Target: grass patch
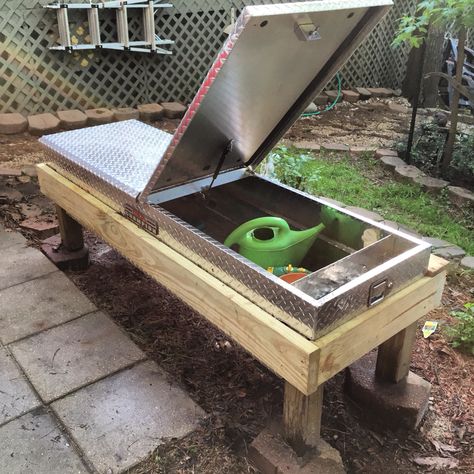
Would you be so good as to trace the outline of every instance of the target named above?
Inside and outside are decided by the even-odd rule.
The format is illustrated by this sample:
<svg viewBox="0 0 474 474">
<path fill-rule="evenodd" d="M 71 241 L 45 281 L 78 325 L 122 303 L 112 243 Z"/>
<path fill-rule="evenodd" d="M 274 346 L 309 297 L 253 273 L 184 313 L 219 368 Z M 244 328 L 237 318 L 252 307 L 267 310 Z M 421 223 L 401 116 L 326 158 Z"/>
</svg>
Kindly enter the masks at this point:
<svg viewBox="0 0 474 474">
<path fill-rule="evenodd" d="M 417 184 L 402 184 L 395 181 L 383 171 L 378 162 L 372 156 L 366 156 L 356 159 L 346 156 L 321 154 L 312 156 L 297 149 L 280 147 L 271 154 L 271 164 L 263 164 L 262 168 L 271 168 L 276 178 L 286 184 L 313 194 L 338 200 L 347 205 L 357 206 L 378 212 L 386 219 L 395 221 L 424 235 L 443 239 L 462 247 L 469 255 L 474 255 L 474 217 L 472 212 L 455 209 L 445 195 L 433 196 L 426 193 Z"/>
</svg>

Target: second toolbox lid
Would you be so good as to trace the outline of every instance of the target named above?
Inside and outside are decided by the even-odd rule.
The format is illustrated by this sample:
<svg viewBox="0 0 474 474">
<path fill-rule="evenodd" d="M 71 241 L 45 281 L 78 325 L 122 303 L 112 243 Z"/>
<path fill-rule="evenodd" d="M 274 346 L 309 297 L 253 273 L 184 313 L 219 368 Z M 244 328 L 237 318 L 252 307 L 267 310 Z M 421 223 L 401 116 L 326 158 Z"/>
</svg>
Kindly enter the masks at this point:
<svg viewBox="0 0 474 474">
<path fill-rule="evenodd" d="M 386 12 L 392 0 L 346 0 L 330 1 L 322 1 L 245 7 L 236 24 L 188 109 L 163 157 L 142 193 L 142 199 L 154 191 L 211 175 L 217 172 L 257 164 L 271 149 L 300 115 L 318 92 L 324 87 Z"/>
</svg>

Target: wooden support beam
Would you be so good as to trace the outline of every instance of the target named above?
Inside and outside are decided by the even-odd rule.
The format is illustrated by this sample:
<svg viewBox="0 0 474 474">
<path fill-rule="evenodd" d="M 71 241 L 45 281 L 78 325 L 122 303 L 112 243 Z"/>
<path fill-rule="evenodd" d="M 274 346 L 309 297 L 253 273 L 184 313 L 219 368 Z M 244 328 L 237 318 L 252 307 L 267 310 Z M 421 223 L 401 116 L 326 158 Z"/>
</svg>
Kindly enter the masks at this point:
<svg viewBox="0 0 474 474">
<path fill-rule="evenodd" d="M 56 205 L 56 210 L 58 221 L 62 244 L 67 251 L 75 251 L 80 250 L 84 247 L 83 230 L 82 226 L 75 220 L 63 209 L 60 206 Z"/>
<path fill-rule="evenodd" d="M 397 383 L 405 379 L 409 372 L 411 356 L 416 335 L 417 322 L 415 322 L 389 339 L 379 346 L 376 367 L 376 378 L 381 381 Z"/>
<path fill-rule="evenodd" d="M 253 356 L 267 366 L 304 395 L 310 395 L 317 391 L 320 385 L 353 362 L 415 322 L 439 305 L 444 284 L 446 262 L 438 260 L 430 276 L 425 276 L 373 307 L 334 329 L 326 335 L 313 342 L 308 340 L 235 291 L 227 285 L 121 215 L 114 209 L 55 171 L 50 166 L 43 164 L 38 166 L 38 175 L 42 192 L 61 207 L 74 219 L 103 239 L 140 269 L 165 286 L 239 344 Z"/>
<path fill-rule="evenodd" d="M 442 258 L 432 254 L 429 261 L 429 265 L 425 273 L 425 275 L 429 277 L 433 277 L 441 273 L 446 271 L 448 267 L 450 262 Z"/>
<path fill-rule="evenodd" d="M 317 372 L 317 346 L 275 318 L 206 271 L 103 203 L 93 196 L 45 165 L 38 165 L 38 174 L 42 192 L 83 225 L 95 233 L 139 268 L 166 287 L 177 296 L 247 350 L 251 354 L 281 377 L 287 380 L 304 393 L 310 393 L 317 387 L 310 386 Z"/>
<path fill-rule="evenodd" d="M 283 416 L 284 434 L 287 441 L 292 447 L 298 455 L 303 455 L 305 451 L 316 446 L 320 438 L 321 420 L 323 397 L 323 385 L 320 385 L 316 391 L 308 397 L 286 381 L 284 391 L 284 399 Z"/>
<path fill-rule="evenodd" d="M 393 295 L 382 303 L 370 309 L 338 327 L 326 335 L 315 341 L 319 349 L 318 385 L 323 383 L 348 366 L 401 331 L 415 323 L 433 309 L 439 306 L 445 281 L 445 272 L 442 272 L 433 277 L 424 277 Z"/>
</svg>

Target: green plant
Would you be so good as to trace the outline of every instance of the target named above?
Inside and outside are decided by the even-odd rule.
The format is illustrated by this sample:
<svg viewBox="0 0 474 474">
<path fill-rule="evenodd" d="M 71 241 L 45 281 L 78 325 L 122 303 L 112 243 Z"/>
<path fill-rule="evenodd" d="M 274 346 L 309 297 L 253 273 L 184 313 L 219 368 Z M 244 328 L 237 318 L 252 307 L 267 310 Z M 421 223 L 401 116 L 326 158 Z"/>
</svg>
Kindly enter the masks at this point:
<svg viewBox="0 0 474 474">
<path fill-rule="evenodd" d="M 474 133 L 460 133 L 459 136 L 458 146 L 454 150 L 452 163 L 452 167 L 458 171 L 462 173 L 466 173 L 473 177 L 474 177 Z"/>
<path fill-rule="evenodd" d="M 420 125 L 415 131 L 415 139 L 411 154 L 412 163 L 420 168 L 429 175 L 436 176 L 439 174 L 439 168 L 446 138 L 445 131 L 433 122 L 428 122 Z M 453 152 L 453 157 L 445 176 L 450 180 L 469 187 L 474 184 L 474 133 L 467 133 L 458 131 Z M 402 152 L 406 149 L 406 140 L 397 144 L 397 149 Z"/>
<path fill-rule="evenodd" d="M 319 179 L 319 175 L 316 170 L 311 170 L 311 163 L 313 159 L 311 156 L 297 151 L 284 146 L 280 146 L 273 150 L 267 159 L 269 162 L 273 163 L 275 174 L 286 184 L 300 190 L 305 190 L 312 187 Z"/>
<path fill-rule="evenodd" d="M 470 28 L 474 26 L 474 5 L 472 0 L 424 0 L 418 3 L 415 15 L 406 15 L 400 18 L 397 35 L 393 41 L 394 46 L 407 42 L 411 47 L 420 47 L 425 39 L 428 28 L 430 22 L 452 24 L 455 29 L 466 28 Z"/>
<path fill-rule="evenodd" d="M 471 302 L 464 304 L 464 310 L 450 312 L 452 316 L 454 316 L 457 320 L 454 326 L 446 328 L 446 332 L 451 341 L 452 347 L 458 347 L 469 352 L 474 355 L 474 302 Z"/>
</svg>

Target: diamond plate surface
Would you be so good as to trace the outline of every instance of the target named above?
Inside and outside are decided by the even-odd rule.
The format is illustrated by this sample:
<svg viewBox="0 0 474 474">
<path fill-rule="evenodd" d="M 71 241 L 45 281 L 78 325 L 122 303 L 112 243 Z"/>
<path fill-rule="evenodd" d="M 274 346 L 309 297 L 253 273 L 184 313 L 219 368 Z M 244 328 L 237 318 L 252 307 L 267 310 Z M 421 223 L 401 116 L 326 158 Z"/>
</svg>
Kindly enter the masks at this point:
<svg viewBox="0 0 474 474">
<path fill-rule="evenodd" d="M 257 266 L 162 208 L 150 206 L 147 202 L 138 203 L 136 199 L 147 183 L 144 195 L 150 190 L 150 177 L 155 169 L 161 170 L 199 106 L 201 101 L 228 55 L 249 17 L 245 13 L 236 25 L 183 120 L 171 143 L 171 135 L 135 121 L 123 122 L 47 136 L 42 139 L 56 165 L 63 169 L 72 180 L 99 197 L 114 201 L 121 209 L 126 204 L 136 205 L 144 215 L 157 222 L 159 229 L 158 238 L 278 318 L 310 338 L 320 335 L 332 324 L 351 315 L 367 305 L 367 287 L 380 275 L 375 272 L 361 283 L 359 287 L 330 299 L 323 304 L 315 300 Z M 414 264 L 407 258 L 399 262 L 396 274 L 400 276 L 395 288 L 423 272 L 424 253 L 420 263 Z M 334 5 L 347 8 L 353 2 L 329 2 Z M 278 6 L 274 11 L 290 8 Z M 426 250 L 419 248 L 420 254 Z"/>
<path fill-rule="evenodd" d="M 45 136 L 40 139 L 41 143 L 54 153 L 61 156 L 61 163 L 69 162 L 69 166 L 78 167 L 98 178 L 99 182 L 104 182 L 135 199 L 143 189 L 159 163 L 172 138 L 170 134 L 136 120 L 120 122 L 70 131 Z"/>
</svg>

